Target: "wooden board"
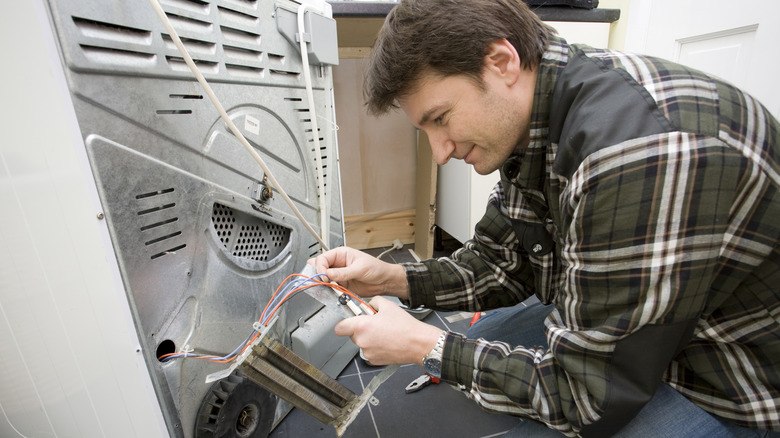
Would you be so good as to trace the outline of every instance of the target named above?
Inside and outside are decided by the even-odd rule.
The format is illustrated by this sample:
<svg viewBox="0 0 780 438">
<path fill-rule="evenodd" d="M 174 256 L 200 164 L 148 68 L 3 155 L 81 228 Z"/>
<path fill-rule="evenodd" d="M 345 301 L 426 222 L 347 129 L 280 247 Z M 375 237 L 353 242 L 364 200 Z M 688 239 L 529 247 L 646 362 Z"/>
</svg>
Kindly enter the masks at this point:
<svg viewBox="0 0 780 438">
<path fill-rule="evenodd" d="M 346 245 L 358 249 L 364 249 L 390 247 L 395 239 L 400 239 L 403 244 L 414 243 L 415 217 L 417 212 L 413 209 L 383 214 L 370 214 L 345 217 Z"/>
</svg>

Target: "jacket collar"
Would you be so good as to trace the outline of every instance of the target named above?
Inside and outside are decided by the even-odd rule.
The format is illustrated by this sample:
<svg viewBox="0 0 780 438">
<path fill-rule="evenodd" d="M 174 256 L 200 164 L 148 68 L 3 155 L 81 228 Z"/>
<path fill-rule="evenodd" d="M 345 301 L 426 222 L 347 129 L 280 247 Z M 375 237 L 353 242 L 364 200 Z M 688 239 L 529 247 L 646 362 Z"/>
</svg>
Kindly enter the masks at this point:
<svg viewBox="0 0 780 438">
<path fill-rule="evenodd" d="M 562 38 L 552 34 L 547 48 L 540 62 L 536 83 L 530 123 L 530 141 L 527 148 L 512 155 L 504 164 L 501 169 L 501 177 L 519 187 L 542 192 L 546 173 L 546 166 L 549 141 L 549 116 L 553 94 L 559 75 L 568 62 L 568 54 L 569 48 L 567 42 Z"/>
</svg>

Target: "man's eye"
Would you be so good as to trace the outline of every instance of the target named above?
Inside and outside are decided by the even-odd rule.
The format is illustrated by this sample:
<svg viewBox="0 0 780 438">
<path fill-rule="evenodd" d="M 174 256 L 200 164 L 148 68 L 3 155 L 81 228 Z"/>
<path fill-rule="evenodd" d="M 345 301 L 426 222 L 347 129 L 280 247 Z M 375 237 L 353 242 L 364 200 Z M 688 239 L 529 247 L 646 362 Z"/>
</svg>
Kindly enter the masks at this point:
<svg viewBox="0 0 780 438">
<path fill-rule="evenodd" d="M 443 123 L 444 116 L 443 114 L 437 117 L 433 120 L 435 124 L 439 125 Z"/>
</svg>

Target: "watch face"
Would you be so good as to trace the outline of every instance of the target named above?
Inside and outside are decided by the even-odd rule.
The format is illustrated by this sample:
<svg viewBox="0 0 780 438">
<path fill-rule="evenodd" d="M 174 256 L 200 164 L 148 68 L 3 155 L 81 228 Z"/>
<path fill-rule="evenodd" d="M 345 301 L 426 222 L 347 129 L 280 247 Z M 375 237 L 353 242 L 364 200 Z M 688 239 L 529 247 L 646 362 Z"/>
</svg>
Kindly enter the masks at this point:
<svg viewBox="0 0 780 438">
<path fill-rule="evenodd" d="M 429 358 L 424 361 L 425 368 L 428 373 L 435 377 L 440 377 L 441 373 L 441 368 L 442 364 L 441 360 L 437 359 Z"/>
</svg>

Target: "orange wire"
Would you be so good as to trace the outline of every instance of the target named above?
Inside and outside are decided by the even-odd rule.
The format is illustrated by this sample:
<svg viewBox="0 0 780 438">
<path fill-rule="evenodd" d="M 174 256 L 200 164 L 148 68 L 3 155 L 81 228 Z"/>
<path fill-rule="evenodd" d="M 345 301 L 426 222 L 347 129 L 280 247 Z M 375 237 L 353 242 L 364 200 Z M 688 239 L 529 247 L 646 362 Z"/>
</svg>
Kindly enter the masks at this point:
<svg viewBox="0 0 780 438">
<path fill-rule="evenodd" d="M 297 273 L 293 273 L 293 274 L 288 275 L 280 284 L 272 295 L 267 304 L 261 313 L 261 316 L 265 313 L 268 308 L 273 301 L 274 298 L 279 292 L 288 280 L 296 276 L 306 277 L 305 275 Z"/>
<path fill-rule="evenodd" d="M 359 302 L 366 305 L 369 310 L 370 308 L 373 313 L 377 313 L 370 305 L 351 292 L 345 288 L 339 285 L 331 283 L 327 283 L 317 280 L 311 280 L 311 284 L 306 284 L 297 288 L 293 290 L 286 296 L 276 305 L 268 316 L 268 318 L 272 317 L 281 306 L 290 297 L 296 292 L 310 287 L 319 286 L 324 286 L 341 291 L 342 292 L 357 300 Z"/>
<path fill-rule="evenodd" d="M 324 286 L 344 293 L 363 304 L 374 313 L 377 313 L 371 306 L 356 295 L 344 287 L 334 283 L 328 283 L 311 278 L 309 283 L 298 287 L 288 293 L 272 310 L 266 319 L 270 319 L 283 304 L 295 293 L 301 290 L 316 286 Z M 206 360 L 217 363 L 227 363 L 234 360 L 248 349 L 251 344 L 259 337 L 259 333 L 255 332 L 239 353 L 227 359 L 216 359 L 220 356 L 208 355 L 210 356 L 190 356 L 194 358 Z M 286 277 L 280 284 L 272 295 L 265 307 L 261 313 L 261 318 L 282 288 L 292 277 L 301 277 L 310 278 L 297 272 Z M 169 353 L 158 357 L 158 360 L 162 360 L 168 357 L 181 354 L 177 352 L 175 353 Z"/>
</svg>

